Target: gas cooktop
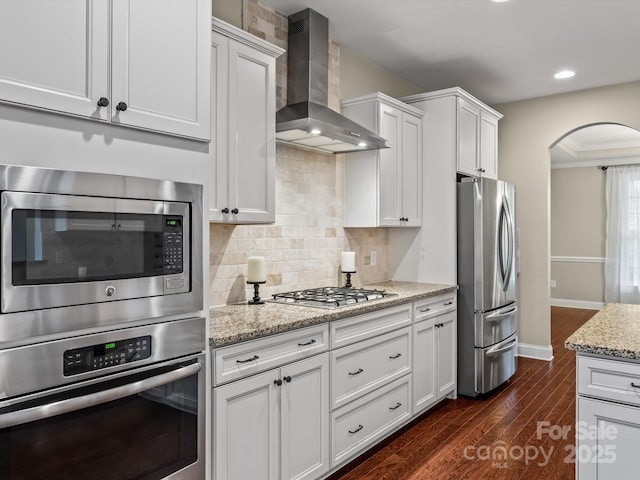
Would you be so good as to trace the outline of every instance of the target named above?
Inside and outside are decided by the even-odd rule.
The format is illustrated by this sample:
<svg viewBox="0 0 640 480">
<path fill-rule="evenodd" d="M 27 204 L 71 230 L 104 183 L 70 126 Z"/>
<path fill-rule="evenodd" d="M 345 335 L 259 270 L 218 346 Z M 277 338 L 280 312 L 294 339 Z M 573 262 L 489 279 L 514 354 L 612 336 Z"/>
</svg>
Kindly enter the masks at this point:
<svg viewBox="0 0 640 480">
<path fill-rule="evenodd" d="M 383 290 L 347 287 L 321 287 L 303 290 L 274 294 L 272 299 L 267 301 L 278 303 L 331 309 L 346 306 L 358 304 L 394 295 Z"/>
</svg>

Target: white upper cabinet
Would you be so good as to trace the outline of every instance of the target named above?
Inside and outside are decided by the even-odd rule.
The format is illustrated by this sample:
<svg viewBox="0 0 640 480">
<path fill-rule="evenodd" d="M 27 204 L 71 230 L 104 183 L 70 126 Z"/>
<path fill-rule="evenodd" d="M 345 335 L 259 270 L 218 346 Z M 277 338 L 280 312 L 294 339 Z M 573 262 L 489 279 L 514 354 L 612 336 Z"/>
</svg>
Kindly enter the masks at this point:
<svg viewBox="0 0 640 480">
<path fill-rule="evenodd" d="M 343 114 L 384 138 L 390 143 L 391 148 L 350 153 L 346 154 L 344 192 L 345 196 L 344 219 L 344 227 L 394 227 L 409 226 L 416 227 L 421 225 L 422 116 L 423 112 L 381 93 L 377 93 L 343 102 Z"/>
<path fill-rule="evenodd" d="M 487 177 L 497 180 L 497 161 L 498 121 L 501 115 L 471 97 L 458 96 L 457 101 L 457 172 L 467 175 Z"/>
<path fill-rule="evenodd" d="M 3 0 L 0 4 L 0 43 L 6 47 L 0 49 L 0 101 L 181 136 L 204 140 L 210 140 L 210 58 L 209 54 L 211 1 L 205 0 L 165 0 L 159 3 L 142 0 L 80 0 L 60 2 L 40 2 L 17 0 Z"/>
<path fill-rule="evenodd" d="M 273 223 L 275 219 L 275 159 L 276 59 L 284 50 L 219 20 L 214 18 L 212 40 L 212 106 L 214 113 L 213 125 L 215 148 L 213 152 L 211 188 L 209 198 L 209 220 L 213 222 L 244 223 Z"/>
</svg>

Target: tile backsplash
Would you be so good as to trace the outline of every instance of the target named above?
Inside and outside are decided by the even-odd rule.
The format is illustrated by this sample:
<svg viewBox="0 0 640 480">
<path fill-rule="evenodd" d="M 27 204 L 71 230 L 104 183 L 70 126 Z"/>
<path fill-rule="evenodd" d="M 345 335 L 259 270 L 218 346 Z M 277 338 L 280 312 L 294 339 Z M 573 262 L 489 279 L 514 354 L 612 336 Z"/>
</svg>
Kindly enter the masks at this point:
<svg viewBox="0 0 640 480">
<path fill-rule="evenodd" d="M 284 145 L 278 145 L 276 163 L 276 223 L 268 225 L 238 225 L 210 224 L 210 277 L 209 300 L 211 306 L 247 301 L 253 294 L 252 286 L 246 284 L 247 256 L 266 256 L 267 283 L 261 287 L 261 296 L 266 299 L 273 293 L 327 285 L 342 285 L 345 279 L 339 270 L 341 251 L 356 251 L 356 272 L 351 281 L 355 285 L 388 280 L 388 234 L 386 228 L 343 229 L 343 163 L 344 157 L 308 151 Z M 371 251 L 376 252 L 376 265 L 371 265 Z"/>
<path fill-rule="evenodd" d="M 351 277 L 354 285 L 388 280 L 388 233 L 386 228 L 343 229 L 343 168 L 345 156 L 314 152 L 279 144 L 276 148 L 276 223 L 271 225 L 238 225 L 210 224 L 210 265 L 209 304 L 213 306 L 246 301 L 253 296 L 253 288 L 246 284 L 247 256 L 266 256 L 267 283 L 260 288 L 262 298 L 267 298 L 273 293 L 327 285 L 342 285 L 346 278 L 339 272 L 341 251 L 355 251 L 357 273 Z M 286 49 L 288 21 L 286 17 L 255 0 L 243 0 L 243 28 L 251 33 Z M 340 110 L 339 78 L 340 64 L 340 47 L 334 42 L 330 42 L 329 55 L 329 108 Z M 286 54 L 277 60 L 277 109 L 286 105 Z M 373 252 L 375 252 L 375 265 L 371 265 Z"/>
</svg>

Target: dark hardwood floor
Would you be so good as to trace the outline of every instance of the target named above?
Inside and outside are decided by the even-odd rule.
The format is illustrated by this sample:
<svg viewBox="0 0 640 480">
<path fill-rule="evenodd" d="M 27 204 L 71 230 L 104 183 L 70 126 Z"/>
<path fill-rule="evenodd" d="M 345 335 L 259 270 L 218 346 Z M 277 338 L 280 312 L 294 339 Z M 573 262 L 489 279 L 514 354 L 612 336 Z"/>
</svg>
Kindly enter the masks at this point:
<svg viewBox="0 0 640 480">
<path fill-rule="evenodd" d="M 330 480 L 411 480 L 444 479 L 567 480 L 574 479 L 575 397 L 575 353 L 564 348 L 564 340 L 591 317 L 597 311 L 556 307 L 551 308 L 551 331 L 554 359 L 549 362 L 519 357 L 518 371 L 508 383 L 486 397 L 474 400 L 463 397 L 453 400 L 446 400 L 369 452 L 363 458 L 353 462 L 331 476 Z"/>
</svg>

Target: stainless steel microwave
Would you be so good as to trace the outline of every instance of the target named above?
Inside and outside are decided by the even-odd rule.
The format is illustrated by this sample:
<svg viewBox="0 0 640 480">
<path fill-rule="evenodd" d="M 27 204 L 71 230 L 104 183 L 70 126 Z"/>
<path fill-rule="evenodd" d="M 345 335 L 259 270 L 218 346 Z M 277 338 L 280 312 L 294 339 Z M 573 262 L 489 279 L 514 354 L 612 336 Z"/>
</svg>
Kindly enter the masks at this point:
<svg viewBox="0 0 640 480">
<path fill-rule="evenodd" d="M 202 310 L 202 187 L 198 185 L 134 177 L 53 170 L 30 167 L 0 166 L 0 267 L 2 271 L 0 286 L 0 349 L 14 342 L 22 343 L 38 341 L 40 336 L 63 336 L 67 332 L 96 328 L 195 312 Z"/>
</svg>

